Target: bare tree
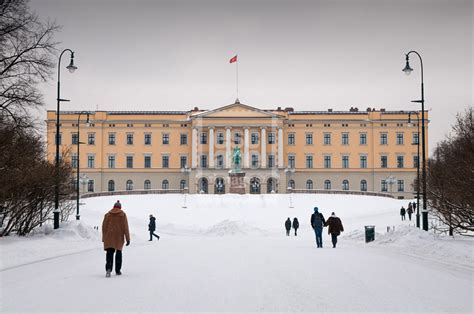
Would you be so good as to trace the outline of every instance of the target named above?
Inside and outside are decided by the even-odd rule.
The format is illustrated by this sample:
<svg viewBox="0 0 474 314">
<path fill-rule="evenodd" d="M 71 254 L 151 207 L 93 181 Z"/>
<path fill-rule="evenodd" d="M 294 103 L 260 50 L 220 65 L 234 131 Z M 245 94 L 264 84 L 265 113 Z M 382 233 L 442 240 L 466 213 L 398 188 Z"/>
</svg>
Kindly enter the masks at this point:
<svg viewBox="0 0 474 314">
<path fill-rule="evenodd" d="M 28 9 L 28 0 L 0 0 L 0 116 L 6 116 L 17 122 L 27 115 L 27 109 L 39 106 L 43 104 L 42 94 L 38 91 L 37 86 L 39 82 L 45 81 L 50 78 L 54 64 L 52 60 L 57 42 L 53 42 L 53 36 L 59 28 L 56 24 L 48 22 L 44 23 L 40 21 L 37 15 Z"/>
<path fill-rule="evenodd" d="M 474 133 L 473 107 L 469 107 L 464 114 L 458 114 L 455 126 L 453 127 L 454 135 L 449 137 L 437 145 L 434 156 L 428 162 L 427 182 L 428 186 L 427 196 L 430 207 L 434 209 L 434 213 L 439 219 L 445 223 L 451 235 L 454 232 L 471 235 L 474 230 Z"/>
</svg>

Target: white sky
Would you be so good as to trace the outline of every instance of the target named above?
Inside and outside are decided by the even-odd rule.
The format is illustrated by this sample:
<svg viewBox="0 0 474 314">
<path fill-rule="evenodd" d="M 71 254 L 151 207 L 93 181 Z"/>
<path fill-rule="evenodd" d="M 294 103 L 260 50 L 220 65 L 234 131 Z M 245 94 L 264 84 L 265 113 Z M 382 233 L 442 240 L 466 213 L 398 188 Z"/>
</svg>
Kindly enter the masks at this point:
<svg viewBox="0 0 474 314">
<path fill-rule="evenodd" d="M 209 110 L 235 101 L 235 65 L 228 62 L 233 55 L 239 54 L 239 99 L 246 104 L 265 109 L 290 106 L 297 110 L 347 110 L 352 106 L 365 110 L 368 106 L 393 110 L 420 109 L 409 101 L 420 98 L 420 64 L 414 55 L 411 59 L 412 75 L 408 77 L 401 71 L 405 64 L 404 53 L 415 49 L 422 55 L 424 64 L 426 109 L 430 109 L 430 149 L 450 131 L 456 114 L 473 104 L 473 6 L 471 0 L 432 0 L 276 1 L 267 0 L 253 1 L 193 1 L 31 0 L 31 6 L 42 18 L 54 20 L 64 28 L 57 35 L 60 49 L 69 48 L 75 51 L 78 70 L 72 76 L 64 68 L 61 77 L 61 96 L 72 101 L 61 106 L 63 110 L 188 110 L 194 106 Z M 56 83 L 55 79 L 42 86 L 47 104 L 44 109 L 55 109 Z M 69 61 L 66 54 L 61 61 L 66 66 Z M 43 109 L 39 114 L 43 120 L 45 115 Z"/>
</svg>

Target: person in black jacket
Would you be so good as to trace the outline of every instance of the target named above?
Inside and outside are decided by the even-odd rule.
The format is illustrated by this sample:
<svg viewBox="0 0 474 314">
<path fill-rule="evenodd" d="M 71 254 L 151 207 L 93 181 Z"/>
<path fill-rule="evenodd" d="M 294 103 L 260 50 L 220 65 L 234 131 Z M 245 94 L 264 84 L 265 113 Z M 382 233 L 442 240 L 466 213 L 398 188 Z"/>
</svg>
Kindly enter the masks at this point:
<svg viewBox="0 0 474 314">
<path fill-rule="evenodd" d="M 400 210 L 401 219 L 402 221 L 406 220 L 405 218 L 406 212 L 405 208 L 402 206 Z"/>
<path fill-rule="evenodd" d="M 150 234 L 150 238 L 149 241 L 152 241 L 154 235 L 158 240 L 160 239 L 159 235 L 155 234 L 154 232 L 156 229 L 156 218 L 152 215 L 150 213 L 149 219 L 150 217 L 149 226 L 148 224 L 148 229 Z"/>
<path fill-rule="evenodd" d="M 286 235 L 289 236 L 290 234 L 289 235 L 291 228 L 291 221 L 289 217 L 288 218 L 285 222 Z"/>
<path fill-rule="evenodd" d="M 311 217 L 311 225 L 314 230 L 316 238 L 316 243 L 318 248 L 322 248 L 322 230 L 325 225 L 326 227 L 326 223 L 324 217 L 321 213 L 319 213 L 318 207 L 314 207 L 314 212 Z"/>
<path fill-rule="evenodd" d="M 297 230 L 299 227 L 299 223 L 297 218 L 296 217 L 293 219 L 293 223 L 292 226 L 295 231 L 295 236 L 297 236 Z"/>
</svg>

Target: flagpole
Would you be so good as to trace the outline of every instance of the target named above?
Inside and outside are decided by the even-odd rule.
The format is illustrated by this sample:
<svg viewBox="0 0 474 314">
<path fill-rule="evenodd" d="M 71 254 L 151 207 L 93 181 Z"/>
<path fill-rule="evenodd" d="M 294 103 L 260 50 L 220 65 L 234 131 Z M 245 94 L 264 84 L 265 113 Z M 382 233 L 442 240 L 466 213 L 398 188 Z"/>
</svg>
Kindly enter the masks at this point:
<svg viewBox="0 0 474 314">
<path fill-rule="evenodd" d="M 236 64 L 236 88 L 237 100 L 238 98 L 238 59 L 237 57 Z"/>
</svg>

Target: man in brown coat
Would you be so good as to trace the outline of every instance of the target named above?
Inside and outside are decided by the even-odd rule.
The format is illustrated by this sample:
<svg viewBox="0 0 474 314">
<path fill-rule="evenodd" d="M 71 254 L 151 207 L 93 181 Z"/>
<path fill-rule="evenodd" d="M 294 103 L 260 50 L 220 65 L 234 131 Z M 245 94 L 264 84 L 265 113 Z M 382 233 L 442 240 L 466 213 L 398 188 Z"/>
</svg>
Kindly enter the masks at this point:
<svg viewBox="0 0 474 314">
<path fill-rule="evenodd" d="M 332 215 L 327 219 L 326 224 L 328 227 L 328 234 L 330 234 L 332 239 L 333 247 L 334 249 L 336 246 L 337 240 L 337 236 L 341 234 L 340 233 L 344 231 L 342 223 L 340 219 L 336 216 L 334 212 L 332 212 Z"/>
<path fill-rule="evenodd" d="M 122 251 L 124 243 L 124 239 L 125 237 L 127 247 L 130 243 L 130 239 L 129 228 L 126 214 L 121 209 L 121 205 L 120 201 L 117 201 L 109 212 L 105 214 L 102 226 L 102 241 L 104 244 L 104 249 L 106 252 L 106 277 L 110 277 L 112 271 L 114 254 L 115 252 L 115 271 L 117 275 L 121 275 L 122 257 Z"/>
</svg>

